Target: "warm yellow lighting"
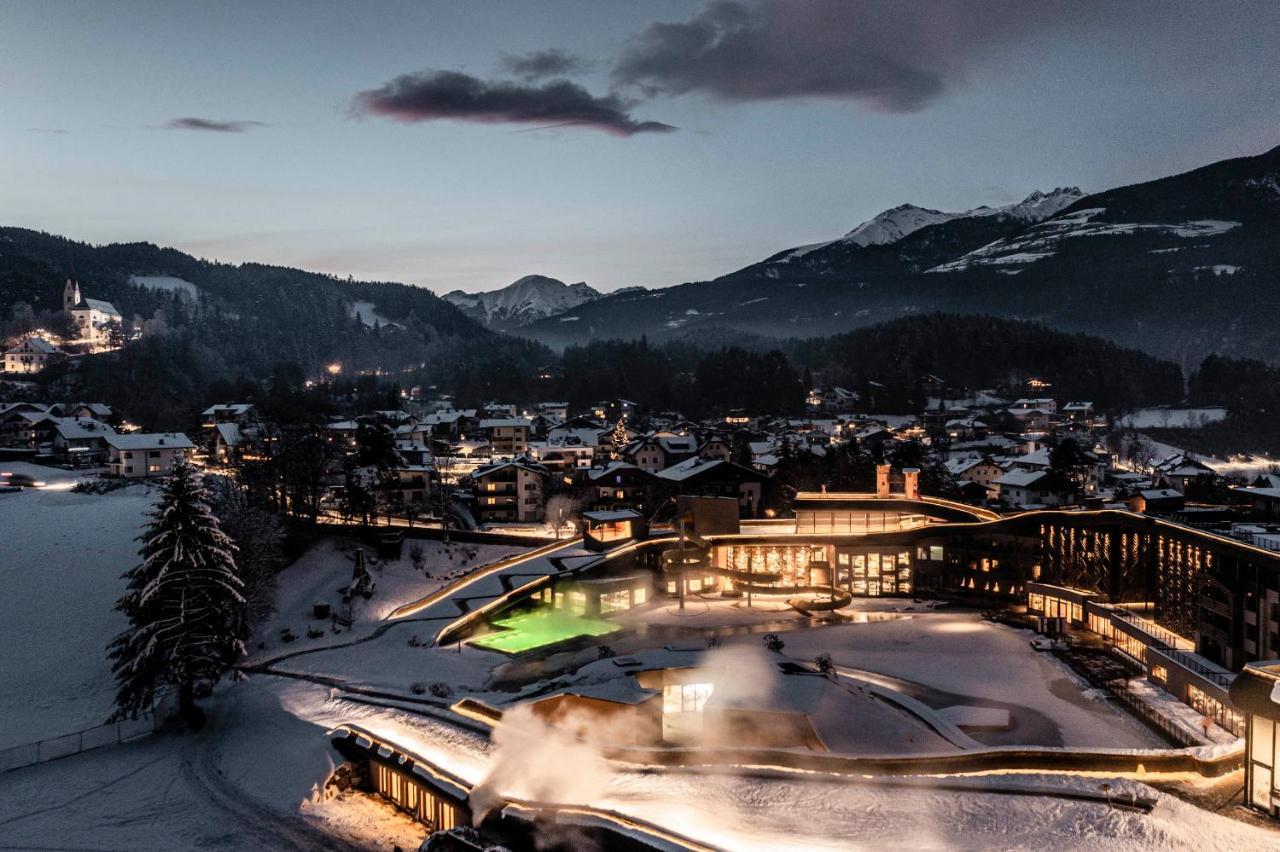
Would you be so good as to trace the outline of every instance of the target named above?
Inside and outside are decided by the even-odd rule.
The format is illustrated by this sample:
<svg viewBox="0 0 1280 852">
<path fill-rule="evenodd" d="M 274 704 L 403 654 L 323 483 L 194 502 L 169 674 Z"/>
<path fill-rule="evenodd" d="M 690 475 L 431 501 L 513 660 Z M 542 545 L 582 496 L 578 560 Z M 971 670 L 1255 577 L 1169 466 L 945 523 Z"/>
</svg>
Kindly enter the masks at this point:
<svg viewBox="0 0 1280 852">
<path fill-rule="evenodd" d="M 342 366 L 340 362 L 335 362 L 327 365 L 326 369 L 329 374 L 333 376 L 339 375 L 342 371 Z"/>
</svg>

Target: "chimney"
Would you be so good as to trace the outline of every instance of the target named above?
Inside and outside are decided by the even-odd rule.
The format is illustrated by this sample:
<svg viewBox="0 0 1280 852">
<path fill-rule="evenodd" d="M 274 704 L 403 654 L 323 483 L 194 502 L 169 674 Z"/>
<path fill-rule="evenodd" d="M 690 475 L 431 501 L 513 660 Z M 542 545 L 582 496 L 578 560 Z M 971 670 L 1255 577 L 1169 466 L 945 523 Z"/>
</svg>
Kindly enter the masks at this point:
<svg viewBox="0 0 1280 852">
<path fill-rule="evenodd" d="M 920 470 L 917 468 L 904 468 L 903 472 L 904 482 L 904 496 L 908 499 L 914 500 L 919 499 L 920 495 L 919 490 L 919 478 Z"/>
<path fill-rule="evenodd" d="M 888 498 L 890 495 L 890 464 L 878 464 L 876 467 L 876 491 L 875 493 L 877 498 Z"/>
</svg>

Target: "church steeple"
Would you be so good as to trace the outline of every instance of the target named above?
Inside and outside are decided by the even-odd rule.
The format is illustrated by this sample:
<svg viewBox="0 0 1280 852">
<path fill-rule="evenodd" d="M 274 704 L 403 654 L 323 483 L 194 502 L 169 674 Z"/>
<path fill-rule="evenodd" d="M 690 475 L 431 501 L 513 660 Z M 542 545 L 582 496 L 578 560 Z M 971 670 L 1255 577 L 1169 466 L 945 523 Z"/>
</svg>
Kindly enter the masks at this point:
<svg viewBox="0 0 1280 852">
<path fill-rule="evenodd" d="M 81 298 L 78 283 L 72 278 L 68 278 L 64 290 L 64 311 L 70 311 L 80 304 Z"/>
</svg>

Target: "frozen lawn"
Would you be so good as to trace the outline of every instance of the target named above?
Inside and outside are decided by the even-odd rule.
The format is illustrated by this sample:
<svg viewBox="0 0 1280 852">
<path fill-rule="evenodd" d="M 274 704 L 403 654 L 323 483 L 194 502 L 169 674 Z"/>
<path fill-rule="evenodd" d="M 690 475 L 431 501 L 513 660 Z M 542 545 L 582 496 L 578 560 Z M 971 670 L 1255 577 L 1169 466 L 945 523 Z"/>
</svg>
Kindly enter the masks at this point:
<svg viewBox="0 0 1280 852">
<path fill-rule="evenodd" d="M 0 748 L 73 732 L 102 723 L 111 712 L 115 689 L 106 652 L 107 643 L 125 626 L 125 619 L 112 608 L 125 587 L 121 575 L 138 563 L 136 537 L 146 520 L 144 513 L 153 502 L 153 490 L 140 484 L 102 495 L 76 494 L 66 490 L 77 476 L 64 471 L 27 464 L 3 464 L 3 470 L 27 473 L 63 489 L 33 490 L 0 495 L 0 588 L 0 701 Z"/>
</svg>

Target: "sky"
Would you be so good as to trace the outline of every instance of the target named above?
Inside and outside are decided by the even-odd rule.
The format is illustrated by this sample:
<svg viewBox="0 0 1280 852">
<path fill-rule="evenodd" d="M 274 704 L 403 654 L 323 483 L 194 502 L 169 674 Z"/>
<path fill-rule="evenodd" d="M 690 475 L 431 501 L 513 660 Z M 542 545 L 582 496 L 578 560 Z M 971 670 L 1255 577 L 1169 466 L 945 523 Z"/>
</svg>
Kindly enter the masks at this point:
<svg viewBox="0 0 1280 852">
<path fill-rule="evenodd" d="M 256 261 L 448 290 L 487 291 L 534 272 L 607 290 L 634 285 L 656 287 L 716 277 L 789 247 L 835 238 L 884 209 L 906 202 L 947 210 L 1017 201 L 1034 190 L 1073 185 L 1092 192 L 1183 171 L 1226 157 L 1256 154 L 1280 144 L 1280 2 L 957 0 L 786 0 L 415 2 L 405 0 L 189 3 L 172 0 L 0 0 L 0 224 L 35 228 L 94 243 L 147 241 L 227 262 Z"/>
</svg>

